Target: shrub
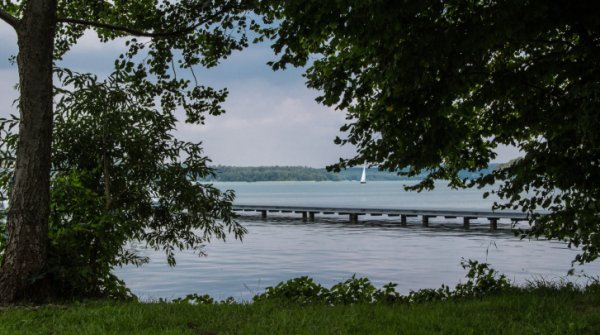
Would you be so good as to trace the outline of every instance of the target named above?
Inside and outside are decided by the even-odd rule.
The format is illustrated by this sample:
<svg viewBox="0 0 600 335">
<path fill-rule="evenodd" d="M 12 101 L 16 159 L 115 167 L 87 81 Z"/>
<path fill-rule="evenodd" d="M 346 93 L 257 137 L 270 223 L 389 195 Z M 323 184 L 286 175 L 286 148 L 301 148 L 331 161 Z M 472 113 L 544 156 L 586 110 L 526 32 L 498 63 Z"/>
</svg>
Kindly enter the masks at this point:
<svg viewBox="0 0 600 335">
<path fill-rule="evenodd" d="M 267 287 L 264 293 L 253 296 L 253 302 L 275 301 L 287 303 L 299 304 L 303 305 L 306 304 L 325 303 L 327 300 L 328 290 L 320 285 L 315 283 L 313 279 L 306 276 L 303 276 L 279 283 L 279 284 L 273 287 Z"/>
</svg>

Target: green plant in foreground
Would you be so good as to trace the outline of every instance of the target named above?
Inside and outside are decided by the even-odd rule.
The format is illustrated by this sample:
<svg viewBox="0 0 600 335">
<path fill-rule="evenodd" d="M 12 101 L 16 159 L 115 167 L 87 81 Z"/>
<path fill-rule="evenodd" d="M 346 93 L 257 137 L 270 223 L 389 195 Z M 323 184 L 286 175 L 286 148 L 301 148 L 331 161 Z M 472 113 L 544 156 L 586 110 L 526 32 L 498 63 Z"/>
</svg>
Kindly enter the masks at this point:
<svg viewBox="0 0 600 335">
<path fill-rule="evenodd" d="M 257 302 L 277 300 L 290 303 L 300 304 L 323 303 L 326 295 L 329 291 L 311 278 L 307 276 L 303 276 L 280 283 L 273 287 L 267 287 L 264 293 L 254 296 L 252 301 Z"/>
<path fill-rule="evenodd" d="M 486 263 L 481 263 L 475 260 L 463 260 L 462 265 L 467 272 L 466 276 L 468 280 L 464 283 L 459 283 L 452 291 L 448 286 L 444 285 L 437 289 L 423 289 L 416 291 L 411 291 L 406 297 L 396 291 L 397 284 L 389 283 L 378 289 L 366 278 L 357 278 L 353 276 L 346 281 L 335 284 L 329 289 L 315 283 L 313 279 L 305 276 L 288 280 L 273 287 L 267 287 L 264 293 L 254 296 L 253 301 L 257 303 L 273 301 L 286 304 L 324 304 L 328 305 L 373 304 L 417 303 L 455 299 L 479 297 L 501 292 L 512 287 L 505 275 L 500 275 Z"/>
<path fill-rule="evenodd" d="M 189 294 L 184 297 L 172 300 L 173 303 L 180 304 L 204 305 L 223 304 L 236 304 L 235 300 L 232 296 L 220 301 L 217 301 L 213 298 L 207 294 L 202 295 L 196 294 Z"/>
<path fill-rule="evenodd" d="M 466 283 L 457 285 L 453 294 L 457 297 L 474 297 L 502 291 L 511 287 L 510 282 L 504 274 L 497 275 L 497 271 L 492 268 L 486 263 L 480 263 L 475 260 L 464 260 L 460 263 L 464 269 L 468 271 L 466 276 L 468 279 Z"/>
</svg>

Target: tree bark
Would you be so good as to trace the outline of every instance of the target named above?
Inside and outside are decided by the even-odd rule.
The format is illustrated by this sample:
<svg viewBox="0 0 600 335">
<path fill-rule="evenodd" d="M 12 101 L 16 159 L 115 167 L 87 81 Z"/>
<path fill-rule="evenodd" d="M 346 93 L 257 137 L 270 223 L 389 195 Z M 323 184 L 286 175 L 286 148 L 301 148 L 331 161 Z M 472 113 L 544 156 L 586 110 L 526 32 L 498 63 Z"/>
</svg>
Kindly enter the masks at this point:
<svg viewBox="0 0 600 335">
<path fill-rule="evenodd" d="M 17 29 L 19 52 L 18 61 L 20 92 L 20 123 L 14 186 L 10 199 L 8 218 L 8 241 L 4 260 L 0 272 L 0 303 L 11 303 L 23 301 L 45 301 L 52 293 L 45 277 L 47 255 L 49 207 L 50 203 L 49 194 L 53 116 L 53 94 L 52 77 L 54 38 L 56 23 L 56 0 L 28 0 Z"/>
</svg>

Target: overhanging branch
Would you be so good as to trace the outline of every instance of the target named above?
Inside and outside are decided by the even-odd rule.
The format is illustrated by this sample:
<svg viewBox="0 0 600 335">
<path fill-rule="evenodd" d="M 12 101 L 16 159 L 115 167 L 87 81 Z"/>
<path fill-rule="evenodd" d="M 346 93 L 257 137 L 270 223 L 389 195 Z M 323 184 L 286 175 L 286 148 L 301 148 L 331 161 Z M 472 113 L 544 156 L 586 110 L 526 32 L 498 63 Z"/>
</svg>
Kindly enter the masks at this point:
<svg viewBox="0 0 600 335">
<path fill-rule="evenodd" d="M 124 26 L 93 21 L 89 20 L 70 18 L 58 18 L 57 21 L 63 23 L 75 24 L 111 30 L 128 34 L 132 36 L 156 38 L 163 38 L 182 35 L 192 32 L 200 26 L 218 17 L 224 13 L 224 9 L 223 9 L 213 14 L 208 16 L 195 24 L 178 30 L 159 32 L 150 32 Z"/>
<path fill-rule="evenodd" d="M 139 30 L 124 26 L 109 24 L 98 22 L 80 19 L 68 18 L 58 18 L 57 21 L 63 23 L 75 24 L 82 25 L 99 28 L 111 30 L 125 33 L 129 35 L 141 37 L 146 37 L 157 38 L 175 36 L 187 33 L 192 31 L 202 24 L 202 23 L 179 30 L 175 31 L 161 32 L 150 32 Z"/>
<path fill-rule="evenodd" d="M 1 19 L 10 25 L 16 30 L 17 29 L 19 24 L 19 20 L 15 17 L 10 14 L 4 10 L 2 9 L 0 9 L 0 19 Z"/>
</svg>

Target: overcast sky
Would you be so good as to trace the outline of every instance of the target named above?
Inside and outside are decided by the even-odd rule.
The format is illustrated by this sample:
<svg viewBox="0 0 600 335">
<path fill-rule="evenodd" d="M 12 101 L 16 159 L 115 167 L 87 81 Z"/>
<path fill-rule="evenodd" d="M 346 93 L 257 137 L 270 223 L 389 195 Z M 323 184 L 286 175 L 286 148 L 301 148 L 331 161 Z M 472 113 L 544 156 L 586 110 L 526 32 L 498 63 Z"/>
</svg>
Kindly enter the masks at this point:
<svg viewBox="0 0 600 335">
<path fill-rule="evenodd" d="M 177 134 L 180 139 L 203 142 L 205 152 L 215 164 L 243 166 L 276 165 L 295 165 L 321 167 L 337 162 L 339 157 L 352 157 L 355 149 L 348 147 L 340 147 L 332 143 L 335 136 L 340 135 L 339 128 L 344 122 L 345 114 L 318 104 L 313 100 L 319 93 L 305 87 L 300 68 L 274 72 L 264 63 L 275 58 L 266 43 L 252 46 L 241 52 L 237 52 L 215 69 L 199 71 L 199 83 L 217 88 L 228 88 L 230 95 L 224 106 L 227 114 L 216 117 L 209 116 L 205 125 L 179 124 Z M 115 59 L 123 49 L 120 42 L 105 44 L 99 42 L 91 32 L 85 35 L 59 65 L 80 72 L 92 72 L 101 77 L 109 73 Z M 17 95 L 13 85 L 18 82 L 16 65 L 11 65 L 8 58 L 17 53 L 16 36 L 6 23 L 0 21 L 0 115 L 17 114 L 16 108 L 12 104 Z M 496 162 L 505 162 L 518 154 L 514 148 L 500 148 Z"/>
</svg>

